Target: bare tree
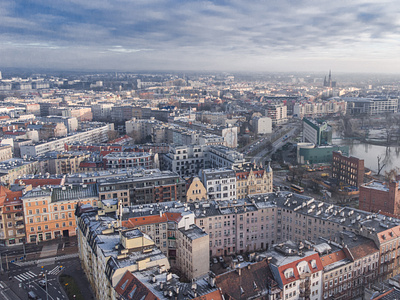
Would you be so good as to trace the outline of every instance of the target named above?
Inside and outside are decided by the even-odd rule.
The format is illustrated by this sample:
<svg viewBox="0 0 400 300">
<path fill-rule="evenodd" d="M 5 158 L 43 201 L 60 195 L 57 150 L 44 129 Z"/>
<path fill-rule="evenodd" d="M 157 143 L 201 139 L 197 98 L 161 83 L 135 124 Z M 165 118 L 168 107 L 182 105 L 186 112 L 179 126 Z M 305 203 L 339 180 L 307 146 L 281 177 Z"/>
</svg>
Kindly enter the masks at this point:
<svg viewBox="0 0 400 300">
<path fill-rule="evenodd" d="M 397 167 L 392 169 L 388 171 L 386 171 L 384 172 L 385 176 L 385 181 L 390 182 L 395 181 L 397 176 L 399 175 L 399 168 Z"/>
<path fill-rule="evenodd" d="M 114 130 L 109 130 L 108 133 L 108 140 L 111 141 L 112 141 L 119 137 L 119 135 L 118 131 Z"/>
<path fill-rule="evenodd" d="M 379 176 L 382 170 L 386 165 L 387 161 L 387 154 L 382 160 L 382 156 L 379 156 L 378 154 L 377 158 L 378 170 L 377 175 Z"/>
</svg>

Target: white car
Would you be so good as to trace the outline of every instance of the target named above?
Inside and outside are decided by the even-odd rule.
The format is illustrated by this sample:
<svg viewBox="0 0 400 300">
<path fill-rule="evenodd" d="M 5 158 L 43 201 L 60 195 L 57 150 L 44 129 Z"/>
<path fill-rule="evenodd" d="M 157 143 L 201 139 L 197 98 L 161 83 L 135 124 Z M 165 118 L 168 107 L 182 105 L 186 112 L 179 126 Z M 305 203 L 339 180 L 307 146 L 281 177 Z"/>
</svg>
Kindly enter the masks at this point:
<svg viewBox="0 0 400 300">
<path fill-rule="evenodd" d="M 238 255 L 237 258 L 239 262 L 243 262 L 244 260 L 242 256 L 243 255 Z"/>
</svg>

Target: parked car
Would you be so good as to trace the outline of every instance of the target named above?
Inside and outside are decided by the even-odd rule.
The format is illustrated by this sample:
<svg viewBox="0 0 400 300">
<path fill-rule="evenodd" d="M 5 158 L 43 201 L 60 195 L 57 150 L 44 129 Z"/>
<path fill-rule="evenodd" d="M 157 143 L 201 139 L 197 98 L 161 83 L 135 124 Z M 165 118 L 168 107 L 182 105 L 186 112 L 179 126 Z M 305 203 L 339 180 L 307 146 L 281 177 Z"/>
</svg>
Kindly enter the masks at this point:
<svg viewBox="0 0 400 300">
<path fill-rule="evenodd" d="M 224 260 L 222 256 L 219 257 L 219 262 L 222 263 L 224 262 Z"/>
<path fill-rule="evenodd" d="M 239 262 L 243 262 L 244 260 L 242 256 L 243 255 L 238 255 L 237 258 Z"/>
<path fill-rule="evenodd" d="M 215 264 L 219 263 L 218 262 L 217 258 L 215 256 L 213 259 L 212 257 L 212 262 Z"/>
</svg>

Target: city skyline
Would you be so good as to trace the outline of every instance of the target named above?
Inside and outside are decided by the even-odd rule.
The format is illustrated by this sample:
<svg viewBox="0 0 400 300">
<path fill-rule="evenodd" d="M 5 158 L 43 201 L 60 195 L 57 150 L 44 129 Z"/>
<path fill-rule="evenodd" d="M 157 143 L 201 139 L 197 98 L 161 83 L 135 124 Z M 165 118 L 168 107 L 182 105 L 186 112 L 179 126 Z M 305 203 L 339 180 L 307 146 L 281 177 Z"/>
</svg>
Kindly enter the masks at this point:
<svg viewBox="0 0 400 300">
<path fill-rule="evenodd" d="M 28 4 L 18 1 L 14 1 L 0 4 L 1 27 L 0 42 L 0 55 L 4 58 L 0 64 L 0 68 L 18 67 L 75 70 L 118 70 L 122 71 L 149 70 L 197 70 L 295 72 L 306 71 L 321 72 L 330 69 L 342 72 L 396 73 L 400 62 L 396 51 L 400 43 L 399 8 L 394 1 L 383 1 L 376 3 L 369 1 L 355 1 L 349 4 L 320 1 L 316 7 L 313 1 L 294 2 L 288 1 L 262 3 L 258 2 L 251 3 L 240 1 L 166 1 L 96 1 L 71 1 L 60 6 L 54 2 L 43 0 Z"/>
</svg>

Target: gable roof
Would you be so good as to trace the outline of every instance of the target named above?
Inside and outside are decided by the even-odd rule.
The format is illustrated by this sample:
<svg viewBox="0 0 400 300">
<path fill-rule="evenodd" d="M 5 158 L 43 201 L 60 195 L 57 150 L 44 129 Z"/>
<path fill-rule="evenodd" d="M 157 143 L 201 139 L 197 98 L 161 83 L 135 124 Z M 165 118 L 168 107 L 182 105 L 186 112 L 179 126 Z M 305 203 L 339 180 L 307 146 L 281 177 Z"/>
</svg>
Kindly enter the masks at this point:
<svg viewBox="0 0 400 300">
<path fill-rule="evenodd" d="M 120 295 L 121 299 L 132 300 L 136 299 L 145 300 L 161 300 L 156 296 L 139 280 L 130 272 L 126 271 L 122 278 L 120 280 L 115 287 L 116 293 Z"/>
<path fill-rule="evenodd" d="M 282 287 L 287 284 L 295 281 L 300 279 L 300 275 L 297 268 L 297 265 L 301 262 L 305 261 L 307 264 L 311 273 L 312 274 L 323 270 L 323 266 L 320 258 L 318 254 L 316 253 L 315 253 L 313 254 L 305 257 L 277 267 L 278 275 L 282 285 Z M 285 270 L 292 268 L 293 270 L 293 276 L 286 278 L 284 274 Z M 316 261 L 316 266 L 314 269 L 311 264 L 312 259 Z"/>
<path fill-rule="evenodd" d="M 221 289 L 222 294 L 227 296 L 232 299 L 249 299 L 261 293 L 268 291 L 269 288 L 278 288 L 278 284 L 274 280 L 267 261 L 266 258 L 260 262 L 255 263 L 226 273 L 216 276 L 216 286 Z"/>
</svg>

